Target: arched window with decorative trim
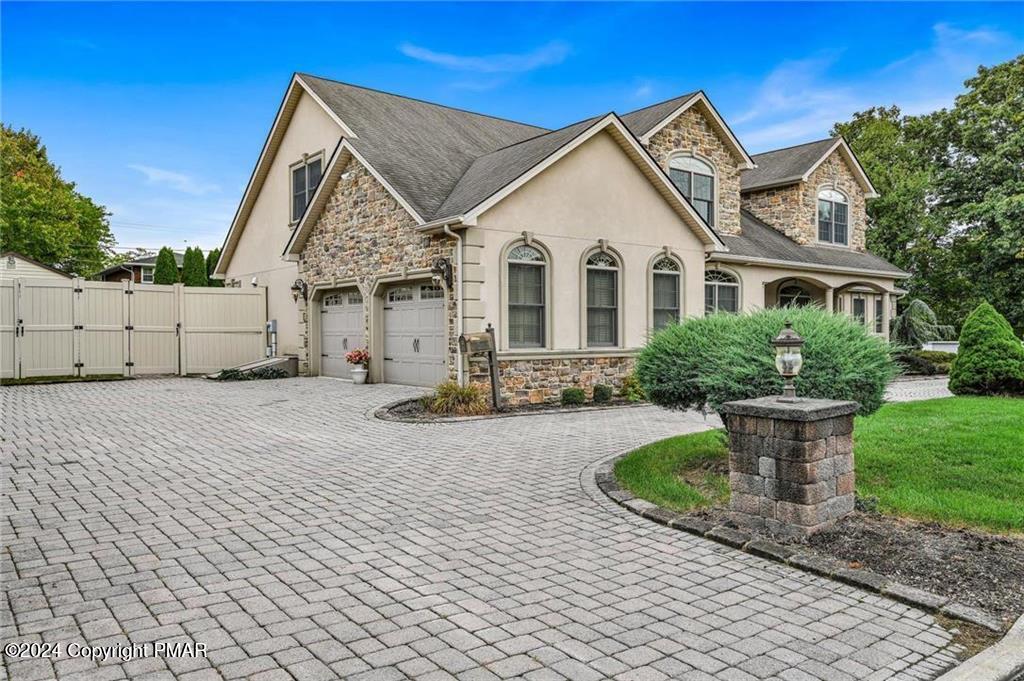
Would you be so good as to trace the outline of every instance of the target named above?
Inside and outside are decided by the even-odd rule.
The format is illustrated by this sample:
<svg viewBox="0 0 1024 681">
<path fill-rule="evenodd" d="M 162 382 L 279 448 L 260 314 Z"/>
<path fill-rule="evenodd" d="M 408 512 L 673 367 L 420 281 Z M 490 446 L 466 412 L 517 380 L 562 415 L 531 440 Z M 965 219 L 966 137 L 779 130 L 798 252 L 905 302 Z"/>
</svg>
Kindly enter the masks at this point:
<svg viewBox="0 0 1024 681">
<path fill-rule="evenodd" d="M 672 257 L 666 255 L 656 260 L 652 267 L 652 280 L 651 284 L 652 324 L 655 331 L 659 330 L 680 320 L 681 312 L 681 269 L 679 263 Z"/>
<path fill-rule="evenodd" d="M 710 226 L 714 226 L 716 214 L 715 198 L 716 194 L 715 190 L 716 174 L 714 168 L 708 163 L 694 156 L 680 154 L 669 158 L 669 177 L 679 191 Z"/>
<path fill-rule="evenodd" d="M 738 278 L 730 273 L 720 270 L 707 270 L 705 274 L 705 314 L 711 314 L 717 312 L 729 312 L 734 313 L 739 311 L 739 283 Z"/>
<path fill-rule="evenodd" d="M 849 214 L 847 198 L 841 193 L 833 189 L 819 189 L 818 196 L 818 241 L 848 246 L 849 234 L 848 218 Z"/>
<path fill-rule="evenodd" d="M 804 307 L 812 304 L 812 298 L 809 292 L 802 286 L 798 284 L 790 284 L 780 287 L 778 294 L 779 307 Z"/>
<path fill-rule="evenodd" d="M 530 245 L 520 244 L 511 249 L 506 257 L 508 278 L 507 291 L 508 327 L 508 344 L 510 348 L 544 347 L 546 343 L 546 275 L 547 259 L 541 250 Z"/>
<path fill-rule="evenodd" d="M 603 251 L 596 251 L 587 258 L 586 265 L 586 313 L 587 345 L 591 347 L 613 347 L 619 345 L 619 312 L 618 308 L 620 264 L 613 254 Z"/>
</svg>

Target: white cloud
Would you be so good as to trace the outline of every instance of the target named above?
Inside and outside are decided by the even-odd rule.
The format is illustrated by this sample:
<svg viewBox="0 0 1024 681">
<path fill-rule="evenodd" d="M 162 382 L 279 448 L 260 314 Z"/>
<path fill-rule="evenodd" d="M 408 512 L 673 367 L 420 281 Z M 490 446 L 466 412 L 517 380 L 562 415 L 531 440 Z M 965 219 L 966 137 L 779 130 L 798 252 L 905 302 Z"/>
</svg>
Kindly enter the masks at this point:
<svg viewBox="0 0 1024 681">
<path fill-rule="evenodd" d="M 421 61 L 454 70 L 481 73 L 521 73 L 560 63 L 568 56 L 570 49 L 567 44 L 559 41 L 553 41 L 529 52 L 516 54 L 505 53 L 481 56 L 469 56 L 438 52 L 409 43 L 404 43 L 399 46 L 399 50 L 408 57 Z"/>
<path fill-rule="evenodd" d="M 872 72 L 864 73 L 853 79 L 833 75 L 833 69 L 845 60 L 856 58 L 856 54 L 839 51 L 817 54 L 780 63 L 768 73 L 757 88 L 747 109 L 730 118 L 744 144 L 753 152 L 825 137 L 833 123 L 847 119 L 855 112 L 878 106 L 898 105 L 906 114 L 921 114 L 951 105 L 955 96 L 963 90 L 963 81 L 972 76 L 980 64 L 1002 61 L 1019 49 L 1006 34 L 985 27 L 961 28 L 939 23 L 932 27 L 933 41 L 927 49 L 913 52 Z"/>
<path fill-rule="evenodd" d="M 642 80 L 637 83 L 635 88 L 631 94 L 632 99 L 637 100 L 646 100 L 650 98 L 654 91 L 654 85 L 652 81 L 648 80 Z"/>
<path fill-rule="evenodd" d="M 220 191 L 220 187 L 216 184 L 204 182 L 192 176 L 182 173 L 145 165 L 133 164 L 127 167 L 141 173 L 146 177 L 147 184 L 167 187 L 176 191 L 195 196 L 202 196 Z"/>
</svg>

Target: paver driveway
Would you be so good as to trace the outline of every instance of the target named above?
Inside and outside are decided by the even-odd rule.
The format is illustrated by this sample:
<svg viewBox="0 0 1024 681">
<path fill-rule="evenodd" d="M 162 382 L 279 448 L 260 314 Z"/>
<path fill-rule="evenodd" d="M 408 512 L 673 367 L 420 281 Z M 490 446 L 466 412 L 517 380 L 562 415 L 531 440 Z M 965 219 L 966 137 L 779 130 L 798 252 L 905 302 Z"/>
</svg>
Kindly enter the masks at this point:
<svg viewBox="0 0 1024 681">
<path fill-rule="evenodd" d="M 86 641 L 94 645 L 184 638 L 207 644 L 209 658 L 145 658 L 96 666 L 86 659 L 5 661 L 12 679 L 81 674 L 81 678 L 426 679 L 560 678 L 585 679 L 820 679 L 931 678 L 951 662 L 948 634 L 923 612 L 651 523 L 612 504 L 592 484 L 593 463 L 647 441 L 706 426 L 698 415 L 671 414 L 652 407 L 447 424 L 403 424 L 377 421 L 366 410 L 415 391 L 391 386 L 357 386 L 321 378 L 226 384 L 193 379 L 162 379 L 117 383 L 3 388 L 4 453 L 4 640 Z"/>
</svg>

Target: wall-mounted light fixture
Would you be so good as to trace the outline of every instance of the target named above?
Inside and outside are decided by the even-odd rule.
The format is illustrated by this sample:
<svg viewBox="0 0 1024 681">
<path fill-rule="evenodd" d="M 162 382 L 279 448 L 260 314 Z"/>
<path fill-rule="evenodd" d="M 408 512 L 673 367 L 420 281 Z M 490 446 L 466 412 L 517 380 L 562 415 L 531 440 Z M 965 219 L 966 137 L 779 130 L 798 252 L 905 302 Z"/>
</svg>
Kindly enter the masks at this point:
<svg viewBox="0 0 1024 681">
<path fill-rule="evenodd" d="M 305 302 L 308 298 L 308 287 L 306 283 L 303 279 L 300 278 L 295 280 L 291 287 L 291 289 L 293 300 L 297 301 L 300 295 Z"/>
<path fill-rule="evenodd" d="M 451 263 L 449 259 L 443 257 L 439 257 L 432 262 L 431 272 L 433 281 L 437 283 L 442 283 L 446 289 L 451 289 L 453 282 L 453 271 Z"/>
</svg>

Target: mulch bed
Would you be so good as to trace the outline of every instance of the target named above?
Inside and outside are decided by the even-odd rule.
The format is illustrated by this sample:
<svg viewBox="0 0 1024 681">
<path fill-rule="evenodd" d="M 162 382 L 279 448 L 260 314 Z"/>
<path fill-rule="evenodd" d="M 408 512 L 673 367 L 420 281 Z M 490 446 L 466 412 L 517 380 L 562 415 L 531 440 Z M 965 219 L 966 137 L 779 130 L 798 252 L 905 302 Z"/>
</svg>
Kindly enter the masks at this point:
<svg viewBox="0 0 1024 681">
<path fill-rule="evenodd" d="M 864 568 L 889 577 L 896 581 L 941 595 L 1012 621 L 1024 614 L 1024 537 L 991 534 L 976 530 L 947 527 L 937 523 L 896 518 L 869 511 L 855 511 L 828 530 L 817 534 L 806 540 L 771 538 L 780 543 L 803 546 L 820 555 L 846 562 L 850 568 Z M 716 508 L 696 511 L 691 515 L 734 527 L 725 509 Z"/>
<path fill-rule="evenodd" d="M 390 406 L 378 413 L 380 417 L 402 421 L 425 422 L 443 422 L 455 419 L 492 418 L 523 415 L 579 411 L 588 411 L 599 409 L 634 406 L 646 403 L 640 402 L 632 402 L 619 398 L 613 398 L 610 402 L 598 404 L 590 403 L 577 406 L 564 406 L 559 403 L 546 403 L 517 406 L 508 406 L 500 413 L 477 416 L 457 417 L 441 415 L 430 412 L 425 409 L 419 399 L 408 400 Z"/>
</svg>

